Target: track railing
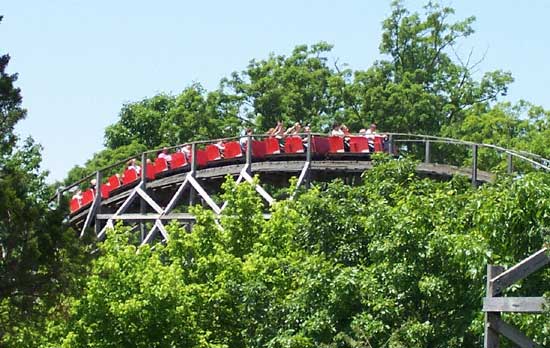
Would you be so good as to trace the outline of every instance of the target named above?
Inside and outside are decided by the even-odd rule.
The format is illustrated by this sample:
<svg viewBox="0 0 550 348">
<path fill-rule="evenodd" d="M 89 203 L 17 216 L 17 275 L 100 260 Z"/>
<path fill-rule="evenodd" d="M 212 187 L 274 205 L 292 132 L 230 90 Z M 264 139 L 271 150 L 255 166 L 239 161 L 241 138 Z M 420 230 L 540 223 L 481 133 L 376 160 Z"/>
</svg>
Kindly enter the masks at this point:
<svg viewBox="0 0 550 348">
<path fill-rule="evenodd" d="M 426 163 L 451 164 L 441 161 L 441 155 L 433 162 L 433 158 L 438 155 L 436 146 L 459 146 L 462 152 L 456 156 L 454 164 L 463 167 L 467 165 L 471 167 L 472 179 L 473 184 L 477 183 L 477 174 L 480 167 L 479 158 L 479 150 L 487 150 L 505 156 L 506 170 L 508 174 L 514 173 L 514 163 L 523 163 L 532 168 L 550 171 L 550 160 L 535 154 L 506 148 L 496 145 L 479 143 L 444 137 L 403 133 L 383 133 L 376 136 L 384 138 L 384 146 L 382 151 L 398 156 L 408 154 Z M 140 159 L 142 171 L 139 181 L 143 183 L 147 180 L 147 170 L 152 168 L 146 164 L 156 158 L 156 154 L 164 150 L 174 152 L 186 148 L 190 149 L 188 168 L 190 172 L 196 171 L 199 166 L 205 167 L 203 150 L 208 146 L 218 143 L 250 143 L 254 140 L 264 140 L 271 137 L 264 134 L 254 134 L 242 136 L 196 141 L 145 151 L 102 168 L 65 187 L 59 187 L 51 200 L 59 203 L 62 196 L 75 191 L 79 188 L 84 188 L 91 180 L 95 179 L 97 191 L 99 194 L 103 179 L 113 173 L 115 168 L 123 169 L 127 162 L 133 159 Z M 259 159 L 252 150 L 252 145 L 243 150 L 242 159 L 247 165 Z M 313 138 L 327 138 L 327 134 L 311 133 L 297 134 L 304 143 L 311 144 Z M 311 162 L 312 156 L 316 153 L 312 146 L 305 146 L 303 152 L 306 162 Z M 322 155 L 336 154 L 330 149 Z M 207 164 L 212 164 L 215 160 L 207 160 Z M 362 136 L 354 133 L 352 137 Z M 445 151 L 450 155 L 454 151 Z M 284 140 L 277 140 L 283 144 Z M 348 152 L 344 152 L 339 155 L 344 155 Z M 494 168 L 484 168 L 489 170 Z M 439 152 L 445 152 L 440 149 Z"/>
</svg>

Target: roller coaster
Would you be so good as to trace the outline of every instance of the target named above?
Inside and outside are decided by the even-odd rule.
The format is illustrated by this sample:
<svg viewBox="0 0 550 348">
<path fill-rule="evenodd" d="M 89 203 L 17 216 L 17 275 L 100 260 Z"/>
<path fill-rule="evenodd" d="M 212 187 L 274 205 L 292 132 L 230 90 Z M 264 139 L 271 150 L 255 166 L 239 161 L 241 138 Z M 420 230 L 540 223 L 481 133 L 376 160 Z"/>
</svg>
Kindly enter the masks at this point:
<svg viewBox="0 0 550 348">
<path fill-rule="evenodd" d="M 69 223 L 77 229 L 82 237 L 88 231 L 94 231 L 99 240 L 104 238 L 109 228 L 119 221 L 141 230 L 140 243 L 149 243 L 160 237 L 163 241 L 169 238 L 164 224 L 169 221 L 176 220 L 183 224 L 192 224 L 195 218 L 188 211 L 188 206 L 199 203 L 213 210 L 215 214 L 221 214 L 226 205 L 216 197 L 227 174 L 235 177 L 237 182 L 247 181 L 253 184 L 268 206 L 275 201 L 267 188 L 288 186 L 290 177 L 298 177 L 296 189 L 310 184 L 341 178 L 351 183 L 359 182 L 362 173 L 372 168 L 373 153 L 387 153 L 397 159 L 407 154 L 420 160 L 416 170 L 419 175 L 444 180 L 456 175 L 465 175 L 476 186 L 493 180 L 494 174 L 483 170 L 485 165 L 480 162 L 480 153 L 494 152 L 506 164 L 505 172 L 513 175 L 515 163 L 550 172 L 550 161 L 534 154 L 512 150 L 493 145 L 476 143 L 451 138 L 399 133 L 388 133 L 367 138 L 359 135 L 351 136 L 346 139 L 311 133 L 278 139 L 264 135 L 254 135 L 192 142 L 171 147 L 166 150 L 172 151 L 170 161 L 156 156 L 160 149 L 151 150 L 125 159 L 95 172 L 68 186 L 59 188 L 56 195 L 57 202 L 95 179 L 95 186 L 82 192 L 82 197 L 70 199 Z M 117 173 L 132 158 L 141 158 L 141 170 L 125 169 L 121 174 Z M 448 153 L 460 153 L 456 160 Z M 218 148 L 218 143 L 223 143 L 223 152 Z M 189 148 L 187 156 L 180 150 Z M 259 181 L 252 180 L 255 175 L 259 176 Z M 464 158 L 468 159 L 468 165 L 464 166 Z M 452 150 L 442 151 L 445 146 Z"/>
<path fill-rule="evenodd" d="M 190 228 L 196 218 L 188 212 L 190 206 L 199 202 L 204 206 L 211 208 L 216 215 L 220 215 L 228 203 L 219 202 L 220 185 L 228 175 L 236 178 L 237 185 L 243 181 L 251 183 L 269 207 L 275 200 L 266 188 L 288 186 L 290 177 L 298 177 L 291 199 L 300 187 L 337 178 L 345 179 L 350 183 L 360 182 L 362 172 L 372 169 L 373 153 L 386 153 L 398 160 L 403 156 L 415 157 L 419 162 L 416 169 L 418 175 L 444 180 L 456 175 L 467 176 L 475 186 L 492 181 L 495 174 L 482 170 L 495 168 L 495 160 L 505 167 L 499 170 L 513 176 L 521 176 L 523 171 L 535 169 L 550 172 L 550 161 L 537 155 L 496 146 L 442 137 L 397 133 L 388 133 L 383 136 L 350 136 L 346 139 L 308 133 L 279 139 L 260 135 L 192 142 L 164 149 L 173 151 L 168 160 L 157 156 L 159 149 L 143 152 L 99 170 L 66 187 L 59 188 L 52 201 L 56 199 L 58 205 L 63 198 L 94 179 L 94 187 L 86 189 L 80 197 L 70 199 L 70 214 L 66 220 L 79 231 L 81 238 L 89 231 L 93 231 L 99 240 L 103 239 L 116 222 L 120 221 L 134 230 L 140 229 L 139 244 L 153 243 L 157 238 L 164 242 L 170 238 L 164 223 L 175 220 Z M 501 314 L 507 312 L 542 313 L 546 300 L 542 297 L 502 297 L 502 290 L 550 263 L 547 246 L 505 271 L 501 266 L 487 265 L 487 295 L 484 299 L 484 347 L 498 347 L 500 334 L 522 347 L 537 347 L 535 343 L 518 329 L 501 319 Z M 127 162 L 140 156 L 142 167 L 138 170 L 126 167 Z M 122 167 L 126 168 L 121 175 L 115 172 Z M 494 163 L 483 163 L 490 158 Z M 264 217 L 269 218 L 268 208 Z"/>
</svg>

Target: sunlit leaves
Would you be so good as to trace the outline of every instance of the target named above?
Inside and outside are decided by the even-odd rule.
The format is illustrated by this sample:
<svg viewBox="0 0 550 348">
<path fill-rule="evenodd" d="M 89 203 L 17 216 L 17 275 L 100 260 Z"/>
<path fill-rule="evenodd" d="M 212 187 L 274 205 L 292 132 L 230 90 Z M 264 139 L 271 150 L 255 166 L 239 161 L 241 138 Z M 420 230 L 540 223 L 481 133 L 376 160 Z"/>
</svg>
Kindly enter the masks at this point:
<svg viewBox="0 0 550 348">
<path fill-rule="evenodd" d="M 545 175 L 531 174 L 514 181 L 507 179 L 475 189 L 458 177 L 446 183 L 417 178 L 414 171 L 415 163 L 407 160 L 395 161 L 380 157 L 361 185 L 350 186 L 338 181 L 303 192 L 295 200 L 278 202 L 271 209 L 271 220 L 265 220 L 262 215 L 264 204 L 252 185 L 246 183 L 237 185 L 231 178 L 223 185 L 228 203 L 218 223 L 213 213 L 201 208 L 193 208 L 198 220 L 190 233 L 174 223 L 167 227 L 171 236 L 166 246 L 137 248 L 126 244 L 127 233 L 112 233 L 101 247 L 101 257 L 94 263 L 92 275 L 86 278 L 85 296 L 69 300 L 69 322 L 58 321 L 50 326 L 48 342 L 63 342 L 72 346 L 94 345 L 106 348 L 111 341 L 123 346 L 144 344 L 149 346 L 338 347 L 384 346 L 393 347 L 459 347 L 480 345 L 482 341 L 482 298 L 485 292 L 486 263 L 513 264 L 542 246 L 549 221 L 550 210 L 547 200 L 550 183 Z M 547 293 L 548 272 L 541 272 L 510 290 L 510 294 Z M 515 323 L 545 343 L 540 333 L 550 329 L 544 320 L 516 317 Z"/>
</svg>

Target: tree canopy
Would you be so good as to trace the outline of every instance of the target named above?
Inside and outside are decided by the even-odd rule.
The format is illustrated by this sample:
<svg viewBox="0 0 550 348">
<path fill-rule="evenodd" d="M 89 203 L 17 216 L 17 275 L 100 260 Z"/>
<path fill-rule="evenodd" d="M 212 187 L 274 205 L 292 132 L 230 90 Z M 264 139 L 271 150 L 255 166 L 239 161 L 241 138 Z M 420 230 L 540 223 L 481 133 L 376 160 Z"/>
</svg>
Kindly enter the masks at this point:
<svg viewBox="0 0 550 348">
<path fill-rule="evenodd" d="M 237 186 L 231 178 L 224 186 L 227 205 L 218 225 L 211 211 L 196 206 L 197 221 L 190 233 L 174 223 L 169 227 L 170 239 L 166 245 L 136 247 L 128 244 L 129 231 L 121 226 L 109 232 L 107 241 L 99 246 L 100 256 L 93 262 L 91 274 L 85 278 L 82 295 L 67 298 L 60 306 L 65 310 L 52 314 L 47 332 L 37 340 L 44 347 L 320 347 L 469 347 L 482 345 L 483 319 L 481 305 L 485 287 L 484 278 L 486 263 L 513 264 L 540 248 L 550 223 L 550 180 L 547 174 L 533 173 L 513 182 L 509 178 L 475 189 L 459 176 L 445 183 L 415 177 L 415 162 L 386 160 L 381 158 L 359 186 L 350 186 L 338 181 L 306 191 L 294 201 L 280 201 L 272 208 L 270 220 L 262 217 L 262 200 L 248 183 Z M 549 319 L 547 315 L 533 318 L 513 317 L 512 321 L 543 345 L 548 344 Z M 541 291 L 550 279 L 549 269 L 510 290 L 509 295 Z"/>
<path fill-rule="evenodd" d="M 314 132 L 327 132 L 333 122 L 345 123 L 354 133 L 375 121 L 382 131 L 448 136 L 472 141 L 476 140 L 519 150 L 530 151 L 544 157 L 550 156 L 545 135 L 548 131 L 550 113 L 540 107 L 523 101 L 513 105 L 502 100 L 513 80 L 511 73 L 499 70 L 482 73 L 477 71 L 480 61 L 472 51 L 465 53 L 460 50 L 461 41 L 474 34 L 474 16 L 455 21 L 454 9 L 429 1 L 421 13 L 408 11 L 401 1 L 393 1 L 391 7 L 392 11 L 382 24 L 382 36 L 379 48 L 382 58 L 365 70 L 355 70 L 329 57 L 333 46 L 325 42 L 296 46 L 290 55 L 271 54 L 265 59 L 252 59 L 244 70 L 222 79 L 217 90 L 207 91 L 198 83 L 192 84 L 176 95 L 162 94 L 124 105 L 117 121 L 105 130 L 105 150 L 97 152 L 84 167 L 76 167 L 68 174 L 71 180 L 98 169 L 98 165 L 107 162 L 117 153 L 129 154 L 128 149 L 157 148 L 201 139 L 237 136 L 247 127 L 252 127 L 255 133 L 263 133 L 280 121 L 287 125 L 297 122 L 310 125 Z M 442 158 L 453 158 L 453 164 L 466 163 L 470 160 L 458 152 L 451 154 L 443 151 Z M 502 159 L 496 158 L 485 161 L 497 167 L 504 167 Z M 492 156 L 482 153 L 483 159 Z"/>
<path fill-rule="evenodd" d="M 505 95 L 509 84 L 513 81 L 510 73 L 499 71 L 487 72 L 478 81 L 474 76 L 475 62 L 471 62 L 471 52 L 467 58 L 460 57 L 455 48 L 461 40 L 473 34 L 473 17 L 451 23 L 454 9 L 430 2 L 424 8 L 426 14 L 410 13 L 400 1 L 393 1 L 391 15 L 383 22 L 380 52 L 386 58 L 378 61 L 365 71 L 351 69 L 327 58 L 333 46 L 323 41 L 310 46 L 302 45 L 295 47 L 289 56 L 272 54 L 266 59 L 252 59 L 246 69 L 221 80 L 219 90 L 205 92 L 200 85 L 194 84 L 177 96 L 158 95 L 123 107 L 118 122 L 107 129 L 105 137 L 109 149 L 128 144 L 134 140 L 153 148 L 165 143 L 175 144 L 203 137 L 237 135 L 239 128 L 254 125 L 257 132 L 264 132 L 279 121 L 289 124 L 296 122 L 311 125 L 316 131 L 327 131 L 333 121 L 344 122 L 356 131 L 375 121 L 386 131 L 441 134 L 445 129 L 463 121 L 469 109 L 487 107 L 500 96 Z"/>
<path fill-rule="evenodd" d="M 10 152 L 15 145 L 17 138 L 13 132 L 16 123 L 23 119 L 26 115 L 26 110 L 21 107 L 22 98 L 20 94 L 20 89 L 14 86 L 14 84 L 17 80 L 17 74 L 9 74 L 5 71 L 10 60 L 10 56 L 8 54 L 0 55 L 0 118 L 0 153 L 4 156 L 10 153 Z M 0 16 L 0 23 L 3 17 Z"/>
<path fill-rule="evenodd" d="M 162 94 L 124 105 L 117 121 L 105 130 L 105 149 L 98 152 L 82 167 L 76 167 L 69 173 L 67 181 L 73 181 L 113 160 L 131 156 L 130 150 L 152 149 L 197 140 L 237 136 L 247 127 L 252 127 L 255 133 L 263 133 L 280 121 L 287 125 L 297 122 L 310 125 L 314 132 L 327 132 L 333 122 L 345 123 L 354 133 L 376 121 L 381 131 L 447 136 L 473 141 L 480 141 L 509 148 L 533 152 L 544 157 L 550 156 L 547 137 L 550 112 L 522 100 L 514 105 L 502 100 L 513 80 L 511 73 L 499 70 L 482 73 L 477 72 L 479 62 L 473 51 L 463 53 L 460 49 L 461 41 L 474 34 L 474 16 L 455 21 L 454 9 L 429 1 L 421 13 L 408 11 L 401 1 L 393 1 L 390 15 L 382 22 L 382 36 L 379 48 L 382 58 L 365 70 L 355 70 L 330 58 L 332 45 L 324 42 L 296 46 L 290 55 L 271 54 L 265 59 L 252 59 L 244 70 L 222 79 L 217 90 L 207 91 L 196 82 L 176 95 Z M 453 164 L 467 164 L 469 160 L 464 151 L 440 151 L 441 158 L 453 158 Z M 491 169 L 505 167 L 503 159 L 481 152 L 484 163 L 491 163 Z"/>
<path fill-rule="evenodd" d="M 80 269 L 78 265 L 82 263 L 83 257 L 73 231 L 62 223 L 66 213 L 66 208 L 51 209 L 48 205 L 48 199 L 52 192 L 52 188 L 45 184 L 46 173 L 40 170 L 41 154 L 41 147 L 30 138 L 21 143 L 14 131 L 15 124 L 26 116 L 26 110 L 21 107 L 22 98 L 19 89 L 15 85 L 17 74 L 10 74 L 6 71 L 10 58 L 8 54 L 0 56 L 0 343 L 6 335 L 13 334 L 16 324 L 23 321 L 30 326 L 44 317 L 45 313 L 61 294 L 76 286 L 73 271 Z"/>
<path fill-rule="evenodd" d="M 249 183 L 238 185 L 229 177 L 223 187 L 223 198 L 229 202 L 218 221 L 211 212 L 200 207 L 191 208 L 197 219 L 190 233 L 174 222 L 168 227 L 170 238 L 166 244 L 131 246 L 131 231 L 120 225 L 107 233 L 107 240 L 90 250 L 63 221 L 67 204 L 55 208 L 47 204 L 53 188 L 45 184 L 45 173 L 40 168 L 40 146 L 31 139 L 19 143 L 13 126 L 26 115 L 15 75 L 5 72 L 10 56 L 1 55 L 0 68 L 0 346 L 21 347 L 468 347 L 481 345 L 483 325 L 481 305 L 485 287 L 485 264 L 512 265 L 547 243 L 550 226 L 550 176 L 534 172 L 518 177 L 498 176 L 496 181 L 475 190 L 460 176 L 444 183 L 417 177 L 413 159 L 374 158 L 374 168 L 363 175 L 363 182 L 348 186 L 340 180 L 316 184 L 293 200 L 282 200 L 270 208 L 271 219 L 264 220 L 263 202 Z M 84 166 L 71 169 L 67 182 L 146 150 L 200 139 L 235 136 L 247 126 L 262 134 L 278 122 L 310 124 L 314 132 L 326 132 L 333 122 L 345 122 L 354 132 L 374 121 L 385 131 L 433 134 L 495 144 L 550 157 L 550 112 L 525 101 L 513 104 L 501 99 L 513 79 L 510 73 L 498 70 L 478 75 L 472 53 L 463 58 L 455 47 L 473 32 L 474 17 L 453 21 L 454 9 L 429 1 L 422 14 L 408 11 L 400 1 L 393 1 L 389 17 L 382 23 L 381 58 L 366 70 L 354 70 L 329 58 L 333 46 L 325 42 L 296 46 L 289 55 L 271 53 L 267 58 L 251 60 L 245 69 L 222 79 L 217 89 L 208 92 L 198 83 L 189 84 L 178 95 L 160 94 L 122 106 L 118 121 L 105 129 L 105 149 L 98 151 Z M 550 317 L 545 315 L 507 318 L 544 346 L 549 344 Z M 507 290 L 510 296 L 548 292 L 549 269 Z M 480 151 L 492 170 L 502 166 L 502 159 Z M 461 153 L 446 154 L 460 164 L 467 160 Z"/>
</svg>

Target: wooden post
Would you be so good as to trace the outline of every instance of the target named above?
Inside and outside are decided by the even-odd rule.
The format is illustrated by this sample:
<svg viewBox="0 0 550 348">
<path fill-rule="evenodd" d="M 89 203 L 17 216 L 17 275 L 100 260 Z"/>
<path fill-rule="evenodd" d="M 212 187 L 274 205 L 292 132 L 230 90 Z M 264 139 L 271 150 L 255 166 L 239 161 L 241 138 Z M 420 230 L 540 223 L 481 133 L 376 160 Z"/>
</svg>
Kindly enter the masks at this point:
<svg viewBox="0 0 550 348">
<path fill-rule="evenodd" d="M 476 144 L 475 143 L 472 147 L 472 152 L 473 156 L 472 160 L 472 185 L 475 187 L 477 187 L 477 178 L 478 158 L 478 145 Z"/>
<path fill-rule="evenodd" d="M 101 213 L 101 199 L 102 201 L 101 191 L 102 173 L 98 170 L 96 173 L 96 201 L 94 201 L 94 205 L 96 209 L 95 215 L 97 216 L 97 214 Z M 98 219 L 94 217 L 95 219 L 94 227 L 96 236 L 98 235 L 101 229 L 100 223 Z"/>
<path fill-rule="evenodd" d="M 425 140 L 425 163 L 428 164 L 430 163 L 430 142 L 429 140 Z"/>
<path fill-rule="evenodd" d="M 520 313 L 541 313 L 543 312 L 547 302 L 544 297 L 499 297 L 507 287 L 525 278 L 550 263 L 550 258 L 547 254 L 548 248 L 544 247 L 535 253 L 524 259 L 515 265 L 505 270 L 501 267 L 488 265 L 487 270 L 487 290 L 483 305 L 483 311 L 485 312 L 484 343 L 484 348 L 498 348 L 500 335 L 504 336 L 521 348 L 536 348 L 541 346 L 536 343 L 524 334 L 517 328 L 512 325 L 505 322 L 501 319 L 501 313 L 507 312 Z"/>
<path fill-rule="evenodd" d="M 192 154 L 191 158 L 190 171 L 188 175 L 195 177 L 195 174 L 197 166 L 197 159 L 196 161 L 197 154 L 197 150 L 196 143 L 191 143 L 192 148 L 191 152 Z M 190 206 L 194 205 L 195 199 L 195 192 L 192 186 L 192 184 L 189 188 L 189 206 Z"/>
<path fill-rule="evenodd" d="M 391 154 L 389 155 L 394 155 L 394 151 L 393 136 L 392 134 L 389 135 L 388 144 L 388 152 Z"/>
<path fill-rule="evenodd" d="M 147 158 L 146 153 L 142 153 L 141 158 L 141 185 L 144 187 L 142 187 L 144 190 L 145 186 L 144 188 L 147 178 Z"/>
<path fill-rule="evenodd" d="M 56 190 L 56 203 L 57 207 L 59 207 L 61 200 L 62 193 L 61 195 L 62 190 L 61 187 L 58 187 Z"/>
<path fill-rule="evenodd" d="M 147 157 L 145 151 L 141 156 L 141 172 L 140 185 L 143 190 L 146 191 L 147 169 Z M 140 242 L 144 242 L 143 241 L 146 235 L 146 230 L 145 221 L 139 221 L 140 231 Z M 144 215 L 146 211 L 146 203 L 142 197 L 140 200 L 140 215 Z"/>
<path fill-rule="evenodd" d="M 100 190 L 101 178 L 101 172 L 97 170 L 95 178 L 96 183 L 95 186 L 94 198 L 91 206 L 88 210 L 88 213 L 86 214 L 86 218 L 81 230 L 80 237 L 81 238 L 83 237 L 85 232 L 92 224 L 95 219 L 97 223 L 96 215 L 99 207 L 101 203 L 101 194 Z M 97 226 L 95 226 L 96 234 L 97 232 Z"/>
<path fill-rule="evenodd" d="M 246 158 L 246 170 L 249 175 L 253 174 L 252 173 L 251 166 L 252 168 L 252 139 L 251 135 L 247 135 L 246 152 L 245 154 Z"/>
<path fill-rule="evenodd" d="M 513 164 L 512 155 L 511 153 L 507 153 L 507 172 L 508 174 L 512 174 L 513 170 Z"/>
<path fill-rule="evenodd" d="M 306 158 L 306 162 L 311 162 L 312 154 L 312 138 L 311 133 L 308 133 L 307 136 L 307 141 Z"/>
<path fill-rule="evenodd" d="M 500 319 L 500 313 L 486 312 L 485 315 L 485 325 L 484 344 L 484 348 L 500 348 L 499 335 L 493 328 L 497 320 Z M 493 287 L 493 283 L 491 280 L 503 272 L 504 268 L 500 266 L 487 265 L 486 297 L 489 298 L 493 297 L 495 293 L 495 289 Z"/>
<path fill-rule="evenodd" d="M 307 143 L 308 145 L 306 151 L 306 163 L 308 163 L 307 173 L 305 175 L 304 180 L 306 187 L 310 188 L 311 180 L 311 168 L 312 148 L 312 138 L 311 133 L 307 133 Z"/>
</svg>

